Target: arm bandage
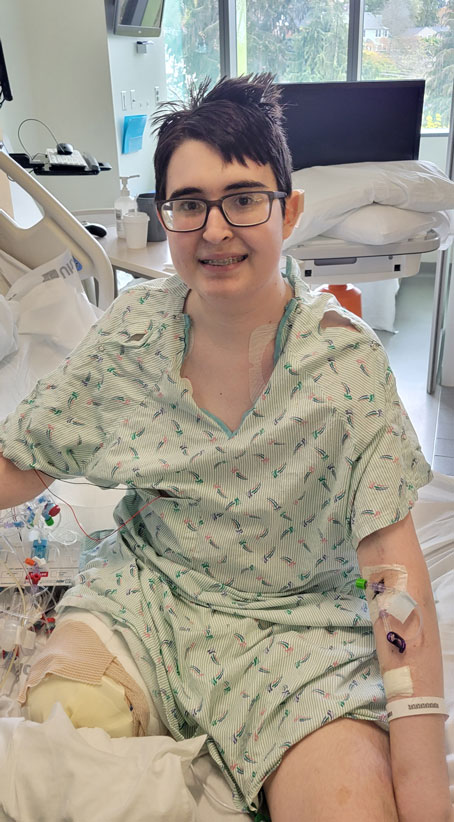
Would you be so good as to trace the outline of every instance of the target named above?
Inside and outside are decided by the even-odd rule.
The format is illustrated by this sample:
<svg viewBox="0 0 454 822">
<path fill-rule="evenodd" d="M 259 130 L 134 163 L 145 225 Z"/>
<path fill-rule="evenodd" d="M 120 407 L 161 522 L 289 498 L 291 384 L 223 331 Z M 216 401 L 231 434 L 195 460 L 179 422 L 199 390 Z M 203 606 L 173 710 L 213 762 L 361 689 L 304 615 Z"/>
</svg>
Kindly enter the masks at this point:
<svg viewBox="0 0 454 822">
<path fill-rule="evenodd" d="M 399 699 L 387 704 L 386 709 L 387 709 L 388 721 L 407 716 L 436 714 L 440 714 L 448 718 L 449 714 L 445 700 L 438 697 L 415 697 L 411 698 L 405 698 Z"/>
</svg>

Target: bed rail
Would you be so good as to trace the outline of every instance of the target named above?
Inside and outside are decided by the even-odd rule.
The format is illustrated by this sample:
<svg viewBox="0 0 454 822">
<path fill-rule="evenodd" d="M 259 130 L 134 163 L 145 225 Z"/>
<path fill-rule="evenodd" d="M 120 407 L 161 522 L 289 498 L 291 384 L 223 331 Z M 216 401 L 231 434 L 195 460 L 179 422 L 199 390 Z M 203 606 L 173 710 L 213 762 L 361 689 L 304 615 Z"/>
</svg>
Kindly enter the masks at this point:
<svg viewBox="0 0 454 822">
<path fill-rule="evenodd" d="M 66 249 L 70 250 L 81 266 L 80 275 L 82 279 L 94 277 L 98 285 L 98 304 L 101 309 L 106 309 L 114 299 L 114 277 L 112 267 L 107 254 L 97 241 L 65 207 L 44 187 L 10 157 L 3 148 L 0 152 L 0 170 L 4 171 L 10 179 L 26 191 L 38 205 L 43 213 L 42 219 L 28 228 L 21 227 L 7 214 L 0 207 L 0 248 L 5 252 L 31 268 L 35 268 L 57 256 Z"/>
</svg>

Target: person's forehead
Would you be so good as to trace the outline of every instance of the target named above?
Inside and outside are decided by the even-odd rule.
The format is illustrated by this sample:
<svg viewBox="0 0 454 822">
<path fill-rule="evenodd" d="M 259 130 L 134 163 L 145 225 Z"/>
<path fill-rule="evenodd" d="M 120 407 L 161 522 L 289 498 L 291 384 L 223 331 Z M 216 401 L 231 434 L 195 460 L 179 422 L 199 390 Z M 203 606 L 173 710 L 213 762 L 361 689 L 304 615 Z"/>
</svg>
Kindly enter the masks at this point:
<svg viewBox="0 0 454 822">
<path fill-rule="evenodd" d="M 188 139 L 182 142 L 175 150 L 170 159 L 167 171 L 166 188 L 166 197 L 174 196 L 174 192 L 183 189 L 187 189 L 207 193 L 211 193 L 213 189 L 222 190 L 236 182 L 249 181 L 255 181 L 266 188 L 276 188 L 275 176 L 270 164 L 261 165 L 249 158 L 244 157 L 244 164 L 234 159 L 230 162 L 226 162 L 219 151 L 207 143 L 197 140 Z"/>
</svg>

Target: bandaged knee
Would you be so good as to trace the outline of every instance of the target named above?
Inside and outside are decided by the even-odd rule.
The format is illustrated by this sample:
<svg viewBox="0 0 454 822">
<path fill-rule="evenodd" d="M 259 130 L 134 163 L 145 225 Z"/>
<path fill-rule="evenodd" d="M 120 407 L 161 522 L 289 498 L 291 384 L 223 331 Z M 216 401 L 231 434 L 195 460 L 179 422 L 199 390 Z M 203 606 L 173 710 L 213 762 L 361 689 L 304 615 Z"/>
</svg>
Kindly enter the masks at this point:
<svg viewBox="0 0 454 822">
<path fill-rule="evenodd" d="M 65 678 L 52 674 L 47 674 L 38 684 L 29 688 L 26 701 L 27 714 L 29 719 L 36 722 L 43 722 L 47 719 L 54 704 L 59 702 L 75 727 L 99 727 L 114 738 L 135 736 L 135 729 L 131 706 L 127 702 L 124 688 L 104 675 L 99 684 L 87 684 L 83 682 Z"/>
<path fill-rule="evenodd" d="M 28 678 L 18 697 L 18 701 L 27 707 L 29 718 L 34 721 L 42 721 L 46 719 L 54 703 L 59 701 L 75 727 L 101 727 L 111 736 L 141 736 L 152 733 L 167 733 L 157 714 L 150 719 L 150 703 L 142 689 L 114 655 L 108 650 L 95 631 L 83 622 L 68 619 L 61 621 L 32 665 Z"/>
</svg>

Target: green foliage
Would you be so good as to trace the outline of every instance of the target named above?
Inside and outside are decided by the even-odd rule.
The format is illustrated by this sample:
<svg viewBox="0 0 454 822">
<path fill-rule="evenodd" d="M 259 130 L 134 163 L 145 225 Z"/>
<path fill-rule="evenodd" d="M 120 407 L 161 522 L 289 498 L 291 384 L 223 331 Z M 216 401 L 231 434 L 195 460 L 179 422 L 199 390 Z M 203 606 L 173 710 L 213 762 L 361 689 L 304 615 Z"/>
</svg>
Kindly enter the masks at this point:
<svg viewBox="0 0 454 822">
<path fill-rule="evenodd" d="M 377 15 L 381 14 L 383 6 L 383 0 L 365 0 L 364 11 Z"/>
<path fill-rule="evenodd" d="M 362 59 L 362 63 L 361 80 L 374 80 L 382 78 L 392 78 L 396 73 L 396 67 L 394 62 L 385 53 L 369 52 L 363 52 Z"/>
<path fill-rule="evenodd" d="M 423 122 L 422 128 L 426 129 L 434 129 L 436 130 L 444 128 L 442 115 L 437 112 L 433 118 L 431 114 L 427 114 Z"/>
<path fill-rule="evenodd" d="M 291 36 L 292 54 L 286 65 L 286 71 L 283 79 L 295 82 L 317 82 L 345 80 L 347 67 L 348 22 L 343 3 L 332 0 L 319 0 L 310 10 L 304 25 Z"/>
<path fill-rule="evenodd" d="M 345 3 L 340 0 L 244 0 L 246 11 L 246 46 L 247 72 L 271 71 L 281 81 L 345 80 L 347 60 L 348 14 Z M 200 79 L 209 74 L 215 80 L 219 74 L 218 3 L 214 0 L 167 0 L 164 21 L 165 40 L 172 84 L 182 95 L 192 77 Z"/>
<path fill-rule="evenodd" d="M 412 18 L 410 4 L 407 0 L 388 0 L 383 7 L 382 17 L 383 23 L 389 30 L 393 38 L 398 37 L 412 25 Z"/>
<path fill-rule="evenodd" d="M 434 26 L 439 24 L 438 15 L 437 13 L 439 8 L 438 0 L 424 0 L 424 2 L 419 2 L 416 11 L 415 18 L 417 26 Z"/>
<path fill-rule="evenodd" d="M 239 72 L 271 71 L 280 82 L 310 82 L 341 81 L 346 79 L 348 34 L 348 0 L 237 0 L 238 18 L 241 22 L 239 36 Z M 448 0 L 442 19 L 438 19 L 439 7 L 445 0 L 365 0 L 365 10 L 380 16 L 392 34 L 387 52 L 368 51 L 363 54 L 361 80 L 426 77 L 424 128 L 448 127 L 454 74 L 454 0 Z M 219 76 L 219 15 L 218 0 L 166 0 L 164 20 L 168 98 L 185 98 L 189 83 L 193 80 L 200 81 L 208 75 L 215 82 Z M 435 26 L 442 22 L 447 30 L 428 38 L 408 36 L 408 28 L 419 26 Z"/>
<path fill-rule="evenodd" d="M 426 96 L 429 102 L 426 108 L 426 115 L 432 117 L 433 122 L 438 114 L 441 118 L 442 128 L 448 128 L 449 124 L 454 75 L 454 0 L 449 0 L 442 17 L 442 22 L 446 29 L 436 41 L 434 52 L 433 65 L 427 76 L 426 89 Z"/>
<path fill-rule="evenodd" d="M 217 0 L 166 0 L 163 24 L 165 41 L 169 99 L 176 98 L 185 99 L 190 81 L 200 81 L 208 75 L 214 81 L 219 78 L 219 21 Z"/>
</svg>

